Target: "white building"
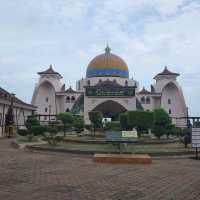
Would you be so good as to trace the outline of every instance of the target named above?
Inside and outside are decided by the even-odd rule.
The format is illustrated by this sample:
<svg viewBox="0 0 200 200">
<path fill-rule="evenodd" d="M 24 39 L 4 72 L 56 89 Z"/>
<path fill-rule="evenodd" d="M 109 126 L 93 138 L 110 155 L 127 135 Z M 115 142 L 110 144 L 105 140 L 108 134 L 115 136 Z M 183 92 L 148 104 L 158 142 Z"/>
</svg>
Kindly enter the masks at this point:
<svg viewBox="0 0 200 200">
<path fill-rule="evenodd" d="M 24 122 L 26 121 L 27 117 L 33 114 L 33 112 L 37 109 L 34 106 L 26 103 L 16 97 L 13 97 L 13 112 L 15 125 L 20 128 L 24 126 Z M 0 88 L 0 137 L 5 136 L 5 121 L 8 110 L 9 106 L 10 108 L 11 102 L 12 94 L 2 88 Z"/>
<path fill-rule="evenodd" d="M 103 113 L 104 117 L 115 118 L 119 113 L 138 109 L 139 107 L 150 111 L 156 108 L 164 108 L 172 118 L 187 117 L 187 109 L 181 87 L 177 81 L 179 74 L 170 72 L 166 67 L 163 72 L 155 76 L 156 83 L 151 86 L 151 92 L 143 88 L 140 92 L 138 89 L 139 85 L 137 81 L 129 78 L 129 71 L 126 62 L 118 56 L 110 52 L 110 48 L 106 47 L 105 51 L 106 52 L 95 57 L 88 65 L 85 78 L 77 81 L 76 86 L 76 91 L 69 87 L 66 91 L 65 86 L 62 82 L 62 76 L 57 72 L 55 72 L 51 66 L 45 71 L 37 73 L 40 75 L 38 83 L 36 84 L 32 100 L 32 104 L 38 108 L 37 113 L 41 115 L 54 115 L 60 112 L 72 112 L 78 114 L 83 115 L 86 124 L 90 124 L 88 113 L 91 111 L 100 111 Z M 183 122 L 185 125 L 185 120 Z"/>
</svg>

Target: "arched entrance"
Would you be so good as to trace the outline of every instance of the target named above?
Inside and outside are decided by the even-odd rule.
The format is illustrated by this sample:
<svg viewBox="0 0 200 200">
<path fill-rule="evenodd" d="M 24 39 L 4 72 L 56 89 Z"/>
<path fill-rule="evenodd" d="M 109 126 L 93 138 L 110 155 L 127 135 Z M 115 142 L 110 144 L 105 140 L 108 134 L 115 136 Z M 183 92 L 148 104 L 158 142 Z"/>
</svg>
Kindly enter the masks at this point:
<svg viewBox="0 0 200 200">
<path fill-rule="evenodd" d="M 93 110 L 94 111 L 98 111 L 102 113 L 104 118 L 111 118 L 113 120 L 118 120 L 119 114 L 122 113 L 126 112 L 127 110 L 120 104 L 114 101 L 110 100 L 106 101 L 96 106 Z"/>
</svg>

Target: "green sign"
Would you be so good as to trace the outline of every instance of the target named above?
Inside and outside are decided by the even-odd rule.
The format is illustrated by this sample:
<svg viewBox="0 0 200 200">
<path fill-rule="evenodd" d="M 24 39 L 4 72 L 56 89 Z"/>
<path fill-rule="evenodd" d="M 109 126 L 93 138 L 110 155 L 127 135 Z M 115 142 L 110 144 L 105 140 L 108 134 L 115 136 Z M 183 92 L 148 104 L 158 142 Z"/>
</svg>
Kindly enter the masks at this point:
<svg viewBox="0 0 200 200">
<path fill-rule="evenodd" d="M 130 88 L 132 87 L 126 88 L 96 88 L 88 87 L 90 88 L 86 88 L 86 95 L 88 96 L 103 97 L 107 97 L 111 96 L 118 97 L 135 96 L 135 88 Z"/>
</svg>

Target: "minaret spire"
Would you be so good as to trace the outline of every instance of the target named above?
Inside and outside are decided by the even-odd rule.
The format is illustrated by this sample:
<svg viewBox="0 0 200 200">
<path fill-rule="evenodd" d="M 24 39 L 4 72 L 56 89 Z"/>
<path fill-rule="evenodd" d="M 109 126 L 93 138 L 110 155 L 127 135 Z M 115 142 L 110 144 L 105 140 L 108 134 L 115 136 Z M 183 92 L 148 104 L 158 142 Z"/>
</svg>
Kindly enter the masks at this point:
<svg viewBox="0 0 200 200">
<path fill-rule="evenodd" d="M 105 49 L 106 54 L 109 54 L 111 50 L 111 48 L 109 46 L 108 41 Z"/>
</svg>

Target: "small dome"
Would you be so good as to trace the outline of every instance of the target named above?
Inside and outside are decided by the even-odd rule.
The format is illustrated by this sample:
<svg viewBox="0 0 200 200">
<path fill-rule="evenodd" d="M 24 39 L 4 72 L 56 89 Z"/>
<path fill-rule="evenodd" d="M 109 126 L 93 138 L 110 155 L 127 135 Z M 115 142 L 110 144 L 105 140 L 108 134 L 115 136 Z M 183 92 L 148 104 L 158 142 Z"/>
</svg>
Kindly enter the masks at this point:
<svg viewBox="0 0 200 200">
<path fill-rule="evenodd" d="M 86 75 L 88 78 L 93 77 L 119 77 L 128 78 L 129 76 L 128 66 L 127 65 L 123 59 L 116 55 L 111 53 L 110 52 L 111 49 L 107 46 L 104 54 L 101 54 L 95 57 L 89 64 L 87 70 Z"/>
</svg>

